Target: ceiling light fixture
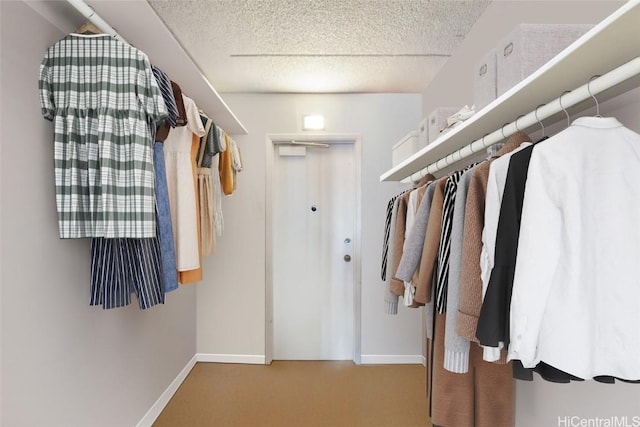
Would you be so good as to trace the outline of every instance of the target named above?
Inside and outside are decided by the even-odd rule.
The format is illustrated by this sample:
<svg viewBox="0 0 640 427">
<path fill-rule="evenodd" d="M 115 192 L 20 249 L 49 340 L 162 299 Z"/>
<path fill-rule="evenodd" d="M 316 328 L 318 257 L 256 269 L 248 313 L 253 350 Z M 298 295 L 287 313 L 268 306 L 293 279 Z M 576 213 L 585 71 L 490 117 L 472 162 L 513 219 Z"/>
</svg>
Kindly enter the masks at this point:
<svg viewBox="0 0 640 427">
<path fill-rule="evenodd" d="M 320 115 L 303 115 L 303 125 L 302 130 L 325 130 L 325 123 L 324 116 Z"/>
</svg>

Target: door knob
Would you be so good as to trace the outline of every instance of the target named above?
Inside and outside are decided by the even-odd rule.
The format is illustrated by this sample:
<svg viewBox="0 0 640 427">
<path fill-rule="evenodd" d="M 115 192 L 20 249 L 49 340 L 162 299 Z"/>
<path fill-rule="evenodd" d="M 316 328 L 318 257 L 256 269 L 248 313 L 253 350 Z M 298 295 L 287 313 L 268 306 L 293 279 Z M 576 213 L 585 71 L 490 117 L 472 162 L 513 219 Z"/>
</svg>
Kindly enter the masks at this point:
<svg viewBox="0 0 640 427">
<path fill-rule="evenodd" d="M 344 259 L 346 262 L 350 262 L 351 260 L 351 256 L 349 255 L 344 255 Z"/>
</svg>

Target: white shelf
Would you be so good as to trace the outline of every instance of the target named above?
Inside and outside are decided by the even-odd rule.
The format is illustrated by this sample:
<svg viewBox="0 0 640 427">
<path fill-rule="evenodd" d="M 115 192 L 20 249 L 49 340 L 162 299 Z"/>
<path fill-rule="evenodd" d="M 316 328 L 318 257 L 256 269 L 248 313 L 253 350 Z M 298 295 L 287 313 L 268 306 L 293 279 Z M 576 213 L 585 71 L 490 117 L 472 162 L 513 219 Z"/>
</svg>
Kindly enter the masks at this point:
<svg viewBox="0 0 640 427">
<path fill-rule="evenodd" d="M 478 112 L 464 124 L 442 136 L 381 176 L 379 181 L 400 181 L 404 179 L 488 133 L 495 131 L 505 124 L 513 121 L 519 116 L 535 110 L 537 106 L 544 104 L 558 97 L 562 92 L 580 87 L 595 75 L 601 75 L 627 62 L 640 55 L 640 0 L 631 0 L 592 29 L 534 73 L 507 92 Z M 597 97 L 602 101 L 638 85 L 638 80 L 636 79 Z"/>
<path fill-rule="evenodd" d="M 195 101 L 197 105 L 211 117 L 217 125 L 224 129 L 228 134 L 248 134 L 247 130 L 229 108 L 207 79 L 203 75 L 193 60 L 182 47 L 146 0 L 112 1 L 85 0 L 96 12 L 132 45 L 146 53 L 153 64 L 159 67 L 174 81 L 179 84 L 184 93 Z"/>
</svg>

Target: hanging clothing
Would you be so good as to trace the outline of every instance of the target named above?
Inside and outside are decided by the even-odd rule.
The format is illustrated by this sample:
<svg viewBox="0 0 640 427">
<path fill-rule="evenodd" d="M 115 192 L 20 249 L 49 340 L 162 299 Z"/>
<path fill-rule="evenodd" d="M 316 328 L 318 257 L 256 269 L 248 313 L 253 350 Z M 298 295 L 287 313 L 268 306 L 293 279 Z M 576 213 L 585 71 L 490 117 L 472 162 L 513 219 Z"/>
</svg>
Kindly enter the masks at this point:
<svg viewBox="0 0 640 427">
<path fill-rule="evenodd" d="M 392 240 L 391 238 L 393 214 L 395 202 L 397 200 L 397 196 L 395 196 L 389 200 L 387 205 L 383 238 L 382 254 L 381 263 L 381 277 L 382 281 L 386 281 L 389 250 L 389 245 Z"/>
<path fill-rule="evenodd" d="M 436 275 L 435 304 L 435 308 L 439 314 L 445 313 L 447 301 L 447 292 L 449 269 L 449 262 L 451 239 L 451 234 L 457 188 L 458 181 L 466 169 L 454 172 L 447 178 L 444 190 L 442 221 L 442 226 L 439 245 Z"/>
<path fill-rule="evenodd" d="M 71 34 L 49 47 L 39 69 L 39 93 L 43 117 L 54 122 L 54 147 L 56 200 L 60 238 L 104 237 L 109 238 L 148 238 L 156 235 L 153 154 L 153 142 L 147 122 L 162 122 L 167 116 L 167 110 L 147 57 L 144 53 L 106 34 L 90 35 Z M 112 75 L 119 75 L 121 79 L 115 86 Z"/>
<path fill-rule="evenodd" d="M 459 309 L 457 323 L 457 333 L 470 341 L 476 341 L 476 327 L 482 304 L 482 285 L 480 265 L 480 255 L 482 247 L 482 232 L 484 224 L 484 214 L 487 182 L 491 159 L 477 166 L 474 171 L 469 186 L 465 211 L 463 254 L 463 259 L 474 260 L 471 262 L 463 263 L 461 276 Z M 519 147 L 524 142 L 531 142 L 530 137 L 523 132 L 517 132 L 509 138 L 507 142 L 497 154 L 497 158 Z M 507 354 L 503 354 L 500 362 L 505 363 Z"/>
<path fill-rule="evenodd" d="M 433 310 L 431 316 L 432 333 L 426 332 L 434 337 L 427 341 L 427 392 L 430 403 L 430 416 L 434 425 L 449 426 L 512 426 L 514 422 L 514 387 L 510 365 L 495 365 L 482 361 L 481 350 L 476 346 L 470 349 L 471 370 L 464 374 L 455 374 L 444 369 L 445 359 L 445 328 L 446 314 L 440 314 Z M 442 221 L 444 209 L 444 192 L 448 177 L 435 181 L 435 192 L 430 211 L 430 217 L 425 237 L 425 246 L 421 260 L 419 288 L 421 292 L 429 292 L 424 299 L 435 303 L 435 281 L 437 274 L 438 246 L 443 234 Z M 425 276 L 426 271 L 431 277 Z"/>
<path fill-rule="evenodd" d="M 496 235 L 494 266 L 491 271 L 490 280 L 484 296 L 477 326 L 476 335 L 481 344 L 497 347 L 502 340 L 507 348 L 509 344 L 509 311 L 517 251 L 522 205 L 530 157 L 534 146 L 523 142 L 524 148 L 513 153 L 509 160 L 509 165 L 505 182 Z M 533 381 L 533 372 L 537 372 L 544 380 L 556 383 L 567 383 L 583 380 L 542 362 L 534 368 L 524 368 L 519 360 L 512 360 L 513 378 L 520 380 Z M 485 348 L 483 355 L 484 359 L 495 360 L 495 356 L 490 356 Z"/>
<path fill-rule="evenodd" d="M 199 201 L 200 223 L 202 247 L 202 252 L 204 256 L 212 255 L 215 250 L 215 237 L 213 187 L 211 163 L 214 155 L 215 145 L 213 136 L 217 133 L 212 120 L 205 116 L 201 115 L 202 122 L 205 128 L 205 136 L 200 139 L 198 153 L 196 160 L 198 193 Z"/>
<path fill-rule="evenodd" d="M 390 291 L 394 294 L 402 297 L 404 296 L 405 288 L 404 282 L 410 282 L 411 276 L 408 280 L 397 278 L 397 269 L 403 253 L 403 247 L 405 239 L 406 229 L 406 220 L 408 200 L 410 195 L 409 191 L 405 191 L 398 199 L 398 206 L 396 212 L 396 217 L 395 228 L 393 236 L 394 241 L 393 246 L 394 253 L 392 255 L 393 262 L 392 267 L 392 273 L 390 284 Z"/>
<path fill-rule="evenodd" d="M 212 157 L 219 152 L 219 146 L 215 123 L 201 111 L 200 116 L 202 123 L 205 128 L 205 134 L 201 139 L 200 143 L 201 157 L 199 161 L 200 167 L 211 168 Z"/>
<path fill-rule="evenodd" d="M 447 289 L 446 323 L 445 334 L 445 351 L 444 368 L 450 372 L 459 373 L 468 373 L 470 342 L 466 339 L 459 336 L 456 332 L 457 314 L 459 306 L 459 300 L 460 278 L 463 259 L 462 254 L 465 209 L 468 187 L 474 168 L 471 168 L 463 173 L 458 182 L 451 228 L 451 242 L 449 264 L 449 275 Z"/>
<path fill-rule="evenodd" d="M 199 282 L 203 280 L 202 257 L 201 222 L 200 210 L 201 211 L 197 171 L 197 159 L 200 143 L 200 139 L 196 134 L 192 134 L 191 155 L 192 184 L 195 195 L 196 230 L 197 239 L 196 241 L 198 256 L 198 267 L 184 271 L 179 271 L 178 275 L 178 279 L 181 284 L 186 284 Z"/>
<path fill-rule="evenodd" d="M 601 374 L 634 380 L 640 378 L 640 343 L 637 338 L 640 308 L 640 287 L 636 285 L 640 276 L 640 229 L 637 224 L 640 204 L 640 135 L 626 128 L 615 118 L 583 117 L 574 121 L 570 127 L 535 147 L 531 156 L 524 199 L 512 298 L 509 358 L 520 358 L 525 367 L 534 367 L 540 360 L 578 377 L 588 379 Z"/>
<path fill-rule="evenodd" d="M 394 196 L 389 202 L 391 208 L 389 211 L 389 226 L 388 233 L 390 237 L 387 245 L 383 246 L 386 250 L 388 254 L 388 260 L 385 264 L 383 261 L 383 267 L 386 271 L 382 271 L 385 283 L 384 308 L 386 314 L 395 315 L 398 313 L 398 308 L 399 296 L 392 292 L 391 287 L 392 278 L 394 274 L 393 269 L 396 264 L 395 240 L 393 236 L 395 236 L 397 217 L 397 212 L 400 199 L 400 196 Z"/>
<path fill-rule="evenodd" d="M 168 190 L 175 244 L 176 260 L 178 271 L 194 270 L 200 267 L 199 254 L 197 221 L 199 216 L 196 209 L 196 197 L 192 160 L 193 133 L 199 137 L 204 136 L 204 130 L 195 102 L 186 96 L 182 95 L 188 122 L 187 126 L 172 128 L 164 144 L 165 166 L 166 166 Z"/>
<path fill-rule="evenodd" d="M 426 185 L 425 193 L 416 213 L 413 226 L 406 237 L 401 260 L 400 259 L 396 275 L 402 280 L 412 276 L 419 272 L 418 268 L 422 254 L 429 215 L 435 191 L 435 185 L 433 180 Z"/>
<path fill-rule="evenodd" d="M 166 175 L 166 171 L 164 153 L 164 146 L 162 142 L 156 142 L 154 146 L 154 158 L 156 178 L 156 205 L 158 230 L 157 234 L 160 246 L 160 250 L 162 266 L 162 274 L 165 293 L 178 289 L 177 269 L 170 207 Z"/>
<path fill-rule="evenodd" d="M 507 172 L 512 155 L 532 145 L 530 142 L 523 142 L 520 146 L 511 152 L 505 154 L 491 162 L 489 170 L 485 200 L 484 225 L 482 232 L 482 246 L 480 259 L 483 307 L 484 307 L 484 300 L 494 262 L 496 238 L 500 211 L 506 182 Z M 480 337 L 481 333 L 480 321 L 483 308 L 481 308 L 481 312 L 476 330 L 476 336 L 480 343 L 484 345 L 484 351 L 483 352 L 485 360 L 493 362 L 499 360 L 501 356 L 500 350 L 504 347 L 504 341 L 498 340 L 495 345 L 490 346 L 486 346 Z"/>
<path fill-rule="evenodd" d="M 425 233 L 424 244 L 418 268 L 419 270 L 419 276 L 416 285 L 416 292 L 414 299 L 417 304 L 423 305 L 431 302 L 431 298 L 437 265 L 437 258 L 442 227 L 442 219 L 444 192 L 447 176 L 436 181 L 436 185 Z"/>
<path fill-rule="evenodd" d="M 171 87 L 173 92 L 177 110 L 178 116 L 176 120 L 176 125 L 179 127 L 188 125 L 188 120 L 187 111 L 184 102 L 183 94 L 179 85 L 173 81 L 170 81 Z"/>
<path fill-rule="evenodd" d="M 237 174 L 243 170 L 243 166 L 242 159 L 239 147 L 234 139 L 229 138 L 229 142 L 230 144 L 229 148 L 231 151 L 231 166 L 233 174 L 233 190 L 235 191 L 237 188 L 238 179 L 237 178 Z"/>
<path fill-rule="evenodd" d="M 174 94 L 170 80 L 166 74 L 159 68 L 152 65 L 152 70 L 159 88 L 161 92 L 168 112 L 167 119 L 167 123 L 172 127 L 177 127 L 178 111 Z"/>
<path fill-rule="evenodd" d="M 404 244 L 406 241 L 406 235 L 410 230 L 414 222 L 417 205 L 418 191 L 415 189 L 408 192 L 404 230 L 405 239 L 402 243 L 404 252 Z M 404 287 L 403 304 L 410 308 L 413 304 L 413 297 L 415 293 L 415 287 L 411 281 L 404 281 Z"/>
<path fill-rule="evenodd" d="M 213 202 L 214 224 L 216 236 L 222 236 L 224 229 L 224 219 L 222 207 L 222 190 L 220 181 L 219 168 L 220 154 L 217 154 L 212 157 L 211 170 L 212 170 L 211 179 Z"/>
<path fill-rule="evenodd" d="M 231 138 L 223 131 L 223 137 L 225 141 L 227 148 L 224 152 L 220 153 L 219 171 L 222 190 L 225 195 L 232 195 L 236 187 L 235 180 L 235 175 L 233 167 L 232 151 L 231 146 Z"/>
<path fill-rule="evenodd" d="M 530 145 L 511 156 L 500 207 L 494 254 L 494 265 L 490 273 L 490 278 L 484 296 L 477 327 L 476 335 L 483 345 L 497 347 L 502 340 L 506 348 L 509 344 L 509 312 L 519 237 L 522 206 L 529 163 L 534 146 Z"/>
<path fill-rule="evenodd" d="M 90 305 L 101 305 L 105 310 L 130 305 L 132 292 L 136 295 L 140 309 L 146 309 L 158 304 L 163 304 L 165 296 L 163 281 L 160 272 L 161 263 L 159 242 L 157 238 L 143 239 L 116 239 L 94 238 L 91 241 Z"/>
<path fill-rule="evenodd" d="M 447 371 L 443 368 L 445 325 L 445 315 L 436 313 L 434 321 L 435 326 L 434 339 L 429 341 L 428 363 L 432 364 L 431 368 L 432 373 L 428 384 L 431 388 L 430 393 L 430 415 L 433 425 L 463 427 L 506 427 L 515 426 L 515 382 L 511 375 L 511 370 L 509 366 L 489 363 L 482 360 L 482 349 L 475 345 L 471 346 L 470 353 L 470 368 L 468 373 L 458 374 Z"/>
</svg>

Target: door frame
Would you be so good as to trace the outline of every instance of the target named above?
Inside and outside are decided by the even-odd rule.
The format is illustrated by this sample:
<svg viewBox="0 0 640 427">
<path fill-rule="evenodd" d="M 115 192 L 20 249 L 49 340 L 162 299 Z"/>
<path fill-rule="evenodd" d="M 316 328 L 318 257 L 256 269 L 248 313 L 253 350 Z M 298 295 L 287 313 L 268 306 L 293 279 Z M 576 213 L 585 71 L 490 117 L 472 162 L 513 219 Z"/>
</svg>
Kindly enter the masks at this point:
<svg viewBox="0 0 640 427">
<path fill-rule="evenodd" d="M 342 134 L 266 134 L 266 178 L 265 182 L 266 202 L 265 231 L 266 229 L 265 244 L 266 261 L 265 266 L 265 363 L 270 364 L 273 359 L 273 251 L 273 187 L 274 153 L 276 146 L 290 141 L 311 142 L 318 142 L 330 144 L 353 144 L 354 150 L 355 196 L 355 212 L 353 257 L 354 279 L 353 293 L 354 301 L 354 324 L 354 339 L 352 360 L 357 364 L 361 364 L 361 167 L 362 151 L 360 134 L 346 133 Z"/>
</svg>

